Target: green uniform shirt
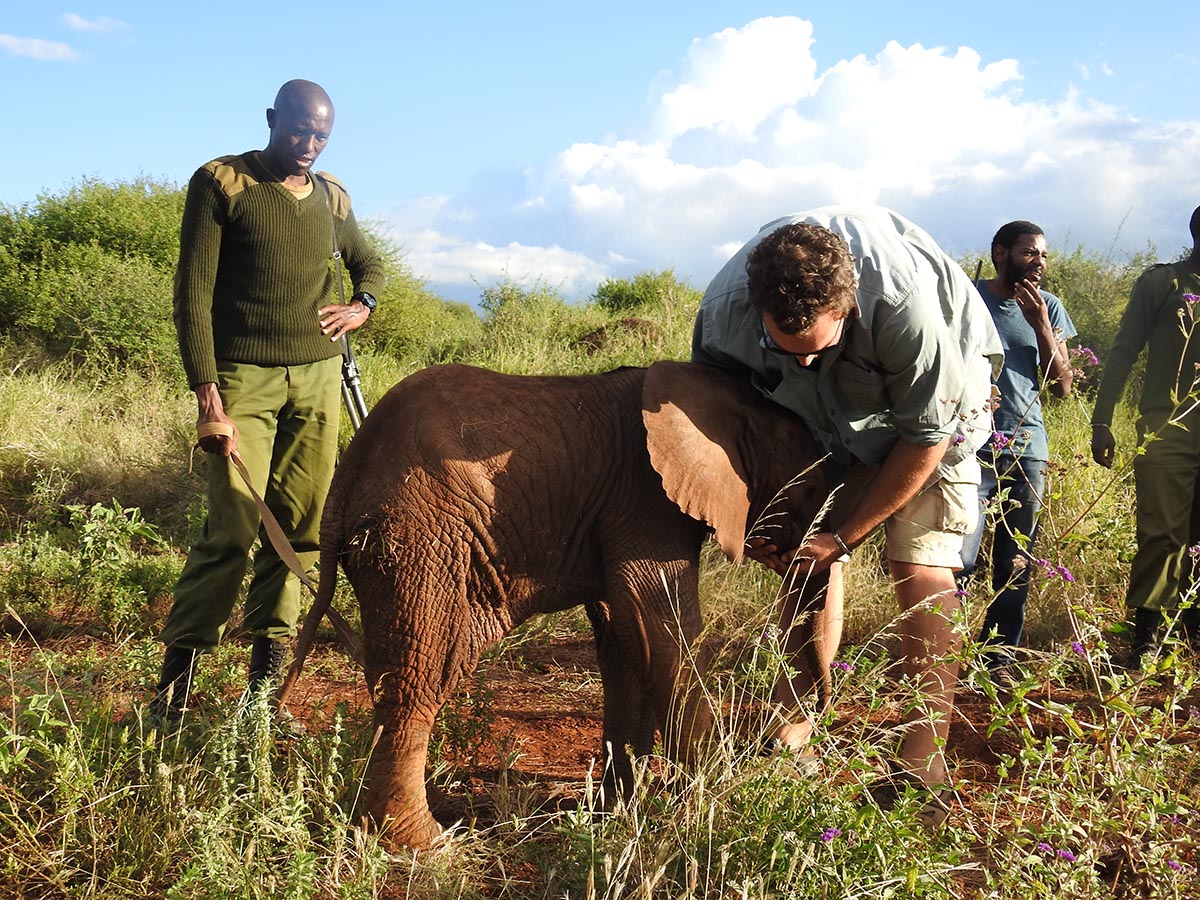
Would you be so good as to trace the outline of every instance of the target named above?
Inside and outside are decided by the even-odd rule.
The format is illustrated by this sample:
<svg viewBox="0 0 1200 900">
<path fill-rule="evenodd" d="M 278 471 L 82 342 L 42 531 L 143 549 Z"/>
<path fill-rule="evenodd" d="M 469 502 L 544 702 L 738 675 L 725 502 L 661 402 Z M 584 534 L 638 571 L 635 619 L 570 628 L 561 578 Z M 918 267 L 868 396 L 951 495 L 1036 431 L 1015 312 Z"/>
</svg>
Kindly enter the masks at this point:
<svg viewBox="0 0 1200 900">
<path fill-rule="evenodd" d="M 1121 321 L 1115 341 L 1105 362 L 1093 416 L 1094 424 L 1111 425 L 1114 410 L 1136 360 L 1144 348 L 1148 348 L 1145 379 L 1139 403 L 1140 414 L 1172 414 L 1190 391 L 1200 369 L 1200 340 L 1194 336 L 1200 313 L 1195 304 L 1184 300 L 1184 294 L 1200 295 L 1200 277 L 1188 271 L 1184 262 L 1152 266 L 1137 279 Z"/>
</svg>

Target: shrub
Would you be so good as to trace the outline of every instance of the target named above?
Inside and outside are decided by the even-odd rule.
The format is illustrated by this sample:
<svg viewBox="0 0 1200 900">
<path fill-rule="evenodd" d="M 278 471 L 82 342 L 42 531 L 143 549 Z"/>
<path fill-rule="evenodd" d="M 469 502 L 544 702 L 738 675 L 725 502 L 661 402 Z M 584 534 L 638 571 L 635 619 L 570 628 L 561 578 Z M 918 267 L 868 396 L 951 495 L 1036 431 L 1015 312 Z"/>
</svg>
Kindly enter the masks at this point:
<svg viewBox="0 0 1200 900">
<path fill-rule="evenodd" d="M 599 284 L 593 296 L 595 304 L 609 313 L 646 315 L 680 305 L 695 307 L 699 304 L 700 292 L 678 279 L 672 268 L 656 272 L 647 271 L 636 274 L 632 279 L 617 278 L 607 279 Z"/>
<path fill-rule="evenodd" d="M 96 244 L 70 244 L 59 249 L 52 257 L 0 275 L 0 307 L 10 332 L 16 339 L 33 340 L 56 357 L 67 357 L 95 372 L 116 363 L 148 371 L 159 371 L 171 378 L 183 378 L 172 319 L 171 276 L 144 258 L 118 256 Z"/>
<path fill-rule="evenodd" d="M 42 262 L 69 245 L 94 245 L 121 258 L 139 258 L 159 268 L 173 267 L 178 257 L 178 242 L 185 192 L 175 184 L 141 177 L 129 182 L 108 183 L 92 178 L 85 178 L 60 195 L 41 194 L 35 204 L 0 210 L 0 240 L 16 250 L 24 263 Z"/>
<path fill-rule="evenodd" d="M 1143 270 L 1157 260 L 1153 246 L 1123 262 L 1114 262 L 1111 258 L 1077 246 L 1070 254 L 1052 252 L 1043 285 L 1044 289 L 1060 297 L 1077 327 L 1079 345 L 1089 347 L 1103 357 L 1114 339 L 1134 282 Z"/>
</svg>

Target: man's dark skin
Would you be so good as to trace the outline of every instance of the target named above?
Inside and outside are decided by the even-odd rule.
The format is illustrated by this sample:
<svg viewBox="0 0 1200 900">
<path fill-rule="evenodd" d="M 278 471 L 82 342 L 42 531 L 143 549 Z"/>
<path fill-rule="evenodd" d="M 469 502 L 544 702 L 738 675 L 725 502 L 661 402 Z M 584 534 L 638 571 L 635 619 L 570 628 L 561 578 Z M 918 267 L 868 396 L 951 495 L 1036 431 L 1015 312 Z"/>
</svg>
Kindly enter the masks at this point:
<svg viewBox="0 0 1200 900">
<path fill-rule="evenodd" d="M 274 107 L 266 110 L 266 119 L 270 134 L 268 145 L 262 152 L 261 163 L 280 183 L 303 189 L 309 182 L 311 169 L 328 142 L 334 122 L 334 106 L 324 89 L 311 81 L 293 80 L 283 85 L 276 97 Z M 229 457 L 237 450 L 238 430 L 226 414 L 216 384 L 209 382 L 194 386 L 198 407 L 197 428 L 206 424 L 223 424 L 233 431 L 231 436 L 217 434 L 201 438 L 199 444 L 203 450 Z M 370 311 L 354 299 L 349 305 L 331 304 L 318 309 L 320 332 L 335 342 L 366 323 Z"/>
<path fill-rule="evenodd" d="M 1112 468 L 1115 458 L 1116 442 L 1111 428 L 1106 425 L 1093 425 L 1091 444 L 1091 450 L 1094 461 L 1105 468 Z M 1184 262 L 1187 270 L 1193 274 L 1200 275 L 1200 233 L 1193 231 L 1192 235 L 1193 241 L 1192 251 Z"/>
</svg>

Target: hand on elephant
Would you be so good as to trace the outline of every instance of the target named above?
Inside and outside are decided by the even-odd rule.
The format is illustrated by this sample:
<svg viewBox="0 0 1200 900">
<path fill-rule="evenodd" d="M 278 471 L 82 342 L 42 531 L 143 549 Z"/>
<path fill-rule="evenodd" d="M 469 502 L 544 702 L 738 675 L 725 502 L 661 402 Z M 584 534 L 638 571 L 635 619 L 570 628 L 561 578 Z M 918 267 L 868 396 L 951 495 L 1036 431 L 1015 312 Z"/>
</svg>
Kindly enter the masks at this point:
<svg viewBox="0 0 1200 900">
<path fill-rule="evenodd" d="M 842 558 L 843 551 L 830 532 L 819 532 L 799 547 L 786 551 L 780 551 L 776 545 L 764 538 L 751 538 L 746 541 L 745 555 L 771 569 L 783 578 L 793 566 L 805 567 L 811 565 L 811 571 L 806 574 L 820 573 Z"/>
<path fill-rule="evenodd" d="M 835 539 L 831 532 L 819 532 L 811 536 L 802 546 L 782 555 L 788 567 L 797 566 L 802 568 L 807 565 L 811 567 L 806 574 L 814 574 L 826 571 L 834 563 L 842 560 L 844 555 L 841 544 Z"/>
<path fill-rule="evenodd" d="M 781 576 L 786 574 L 788 564 L 785 560 L 784 555 L 780 553 L 776 545 L 764 538 L 758 537 L 750 537 L 745 544 L 745 555 L 765 566 Z"/>
</svg>

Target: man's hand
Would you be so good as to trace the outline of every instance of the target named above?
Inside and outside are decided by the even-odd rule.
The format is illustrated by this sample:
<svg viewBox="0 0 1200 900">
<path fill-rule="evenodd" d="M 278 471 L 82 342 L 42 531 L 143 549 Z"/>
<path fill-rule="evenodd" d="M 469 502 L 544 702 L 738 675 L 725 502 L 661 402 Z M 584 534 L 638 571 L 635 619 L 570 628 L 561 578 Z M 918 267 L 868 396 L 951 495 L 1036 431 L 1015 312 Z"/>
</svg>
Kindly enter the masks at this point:
<svg viewBox="0 0 1200 900">
<path fill-rule="evenodd" d="M 210 435 L 198 440 L 199 445 L 205 452 L 217 454 L 229 458 L 237 450 L 238 430 L 232 421 L 224 412 L 222 401 L 215 383 L 203 383 L 195 386 L 194 390 L 197 398 L 198 406 L 197 428 L 205 424 L 216 423 L 227 425 L 232 431 L 232 436 L 220 435 Z"/>
<path fill-rule="evenodd" d="M 786 573 L 787 565 L 775 544 L 763 538 L 755 537 L 747 539 L 745 546 L 744 554 L 782 576 Z"/>
<path fill-rule="evenodd" d="M 1093 425 L 1091 444 L 1092 457 L 1096 463 L 1106 468 L 1111 468 L 1114 463 L 1116 443 L 1110 427 L 1102 425 Z"/>
<path fill-rule="evenodd" d="M 1038 286 L 1027 280 L 1022 280 L 1014 286 L 1014 298 L 1025 319 L 1035 331 L 1053 335 L 1053 329 L 1050 322 L 1047 304 L 1042 296 Z"/>
<path fill-rule="evenodd" d="M 750 538 L 746 543 L 745 555 L 771 569 L 782 577 L 786 575 L 791 568 L 798 567 L 806 574 L 820 573 L 842 558 L 843 552 L 830 532 L 819 532 L 799 547 L 789 551 L 780 552 L 776 545 L 763 538 Z"/>
<path fill-rule="evenodd" d="M 333 304 L 322 307 L 317 311 L 320 318 L 321 334 L 329 336 L 330 340 L 335 342 L 345 335 L 360 328 L 366 321 L 370 315 L 369 310 L 357 300 L 353 300 L 349 305 Z"/>
</svg>

